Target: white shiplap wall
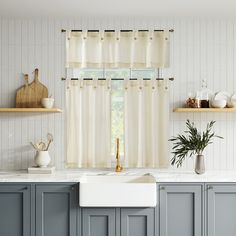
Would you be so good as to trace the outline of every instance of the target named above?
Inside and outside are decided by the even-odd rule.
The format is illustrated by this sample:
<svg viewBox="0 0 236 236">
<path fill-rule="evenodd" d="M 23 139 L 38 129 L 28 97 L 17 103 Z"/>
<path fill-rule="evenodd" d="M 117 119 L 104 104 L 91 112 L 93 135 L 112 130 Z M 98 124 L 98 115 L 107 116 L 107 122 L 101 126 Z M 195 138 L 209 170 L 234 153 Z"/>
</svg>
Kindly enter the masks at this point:
<svg viewBox="0 0 236 236">
<path fill-rule="evenodd" d="M 235 72 L 236 68 L 236 21 L 218 20 L 178 19 L 174 20 L 162 19 L 80 19 L 74 20 L 46 19 L 22 19 L 0 18 L 0 107 L 14 107 L 15 93 L 16 89 L 23 84 L 22 73 L 28 73 L 32 76 L 31 72 L 37 67 L 39 68 L 41 81 L 48 86 L 50 92 L 55 98 L 56 106 L 64 109 L 64 83 L 60 79 L 64 74 L 64 61 L 65 57 L 64 40 L 65 35 L 61 32 L 61 28 L 71 29 L 176 29 L 171 36 L 171 68 L 165 71 L 165 76 L 174 76 L 176 80 L 172 83 L 171 96 L 171 108 L 181 106 L 189 91 L 198 90 L 202 79 L 207 80 L 209 88 L 214 91 L 223 90 L 231 92 L 236 92 Z M 65 114 L 47 114 L 42 115 L 30 114 L 6 114 L 0 114 L 0 169 L 25 169 L 32 164 L 34 152 L 29 145 L 29 141 L 36 141 L 45 137 L 47 132 L 53 133 L 55 140 L 50 151 L 53 161 L 58 169 L 64 169 L 65 147 L 65 136 L 64 127 Z M 201 127 L 205 127 L 207 121 L 216 120 L 216 131 L 226 139 L 222 140 L 216 140 L 214 144 L 208 148 L 205 154 L 206 158 L 207 169 L 218 170 L 229 170 L 236 169 L 236 114 L 175 114 L 171 112 L 170 135 L 176 134 L 184 130 L 186 118 L 193 120 Z M 182 169 L 193 169 L 193 160 L 187 160 Z"/>
</svg>

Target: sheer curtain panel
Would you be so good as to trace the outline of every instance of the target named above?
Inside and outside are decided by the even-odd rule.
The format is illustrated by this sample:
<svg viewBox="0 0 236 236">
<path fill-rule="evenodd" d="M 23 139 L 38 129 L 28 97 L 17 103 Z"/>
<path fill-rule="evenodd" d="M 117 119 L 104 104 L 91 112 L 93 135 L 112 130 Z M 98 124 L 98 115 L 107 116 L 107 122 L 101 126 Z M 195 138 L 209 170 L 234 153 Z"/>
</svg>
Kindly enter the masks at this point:
<svg viewBox="0 0 236 236">
<path fill-rule="evenodd" d="M 153 80 L 145 80 L 141 79 L 136 81 L 131 80 L 127 80 L 125 86 L 125 166 L 131 168 L 156 168 L 167 167 L 169 162 L 168 154 L 169 118 L 169 84 L 168 80 L 161 81 Z"/>
<path fill-rule="evenodd" d="M 122 32 L 118 31 L 116 32 L 106 32 L 102 31 L 98 32 L 75 32 L 67 31 L 66 44 L 67 50 L 67 59 L 66 64 L 67 68 L 135 68 L 139 69 L 150 68 L 164 68 L 169 67 L 169 32 L 161 31 L 150 31 L 146 32 L 142 31 Z"/>
<path fill-rule="evenodd" d="M 110 80 L 81 80 L 75 81 L 66 81 L 66 105 L 67 149 L 67 167 L 92 168 L 102 168 L 111 166 L 110 145 L 110 111 L 111 107 L 110 102 Z"/>
</svg>

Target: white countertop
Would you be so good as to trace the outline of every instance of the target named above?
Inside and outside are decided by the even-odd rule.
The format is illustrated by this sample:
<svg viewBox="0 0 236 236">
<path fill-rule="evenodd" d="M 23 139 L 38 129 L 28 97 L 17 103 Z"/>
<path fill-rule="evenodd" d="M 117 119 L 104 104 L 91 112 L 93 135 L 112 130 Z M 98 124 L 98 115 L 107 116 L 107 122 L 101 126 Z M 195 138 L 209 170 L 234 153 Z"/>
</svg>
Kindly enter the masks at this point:
<svg viewBox="0 0 236 236">
<path fill-rule="evenodd" d="M 236 171 L 208 171 L 204 174 L 198 175 L 193 172 L 179 171 L 158 169 L 152 170 L 154 169 L 131 169 L 121 172 L 123 173 L 115 173 L 114 171 L 102 170 L 69 170 L 57 171 L 53 174 L 28 174 L 27 171 L 0 171 L 0 182 L 80 182 L 81 177 L 87 175 L 137 175 L 150 173 L 155 177 L 157 182 L 236 182 Z"/>
</svg>

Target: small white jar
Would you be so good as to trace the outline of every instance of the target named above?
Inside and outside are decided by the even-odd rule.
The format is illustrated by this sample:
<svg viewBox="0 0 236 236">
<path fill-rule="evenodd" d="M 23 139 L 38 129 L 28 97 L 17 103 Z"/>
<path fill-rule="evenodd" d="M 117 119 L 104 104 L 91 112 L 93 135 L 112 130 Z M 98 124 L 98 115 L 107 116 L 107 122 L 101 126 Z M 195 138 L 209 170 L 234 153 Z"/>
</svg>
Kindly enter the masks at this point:
<svg viewBox="0 0 236 236">
<path fill-rule="evenodd" d="M 47 167 L 51 161 L 51 158 L 48 151 L 37 151 L 34 159 L 35 163 L 38 167 Z"/>
</svg>

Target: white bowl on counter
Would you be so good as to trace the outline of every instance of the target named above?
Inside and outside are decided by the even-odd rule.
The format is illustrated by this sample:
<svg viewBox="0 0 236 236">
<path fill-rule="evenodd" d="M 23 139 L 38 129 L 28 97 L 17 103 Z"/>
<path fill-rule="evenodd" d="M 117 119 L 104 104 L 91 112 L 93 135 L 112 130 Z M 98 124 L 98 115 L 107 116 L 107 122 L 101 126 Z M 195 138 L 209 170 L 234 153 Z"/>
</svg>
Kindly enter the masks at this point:
<svg viewBox="0 0 236 236">
<path fill-rule="evenodd" d="M 226 100 L 218 99 L 213 99 L 211 102 L 211 106 L 214 108 L 225 108 L 227 103 L 227 101 Z"/>
</svg>

